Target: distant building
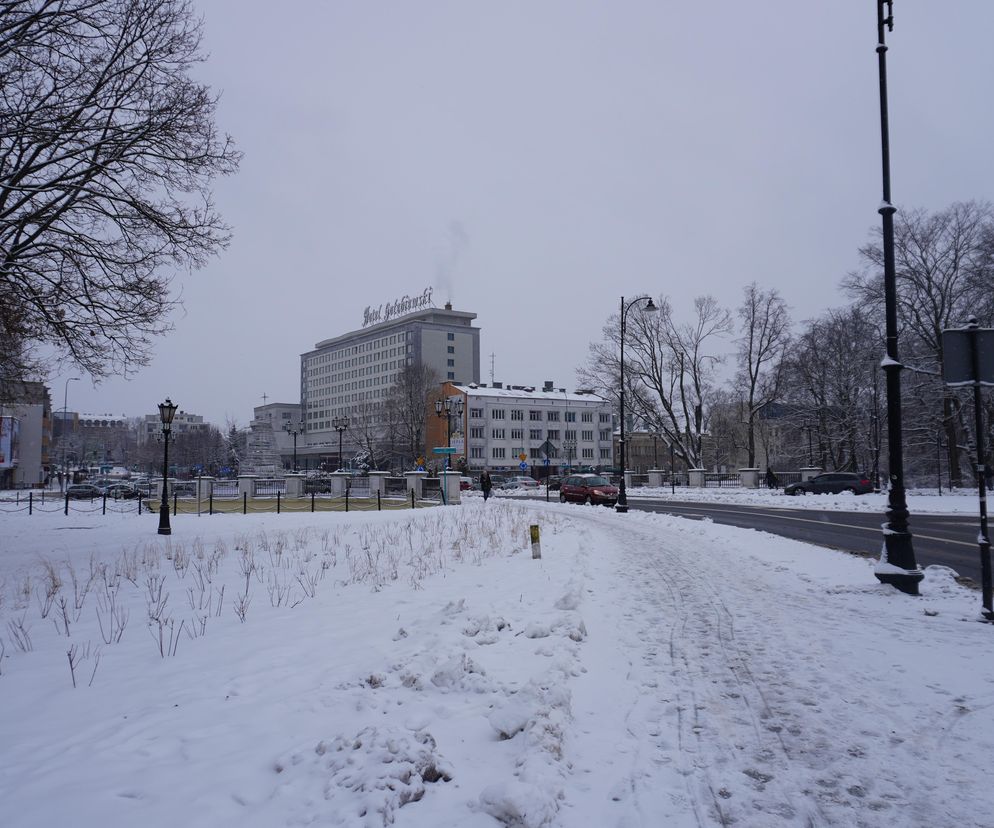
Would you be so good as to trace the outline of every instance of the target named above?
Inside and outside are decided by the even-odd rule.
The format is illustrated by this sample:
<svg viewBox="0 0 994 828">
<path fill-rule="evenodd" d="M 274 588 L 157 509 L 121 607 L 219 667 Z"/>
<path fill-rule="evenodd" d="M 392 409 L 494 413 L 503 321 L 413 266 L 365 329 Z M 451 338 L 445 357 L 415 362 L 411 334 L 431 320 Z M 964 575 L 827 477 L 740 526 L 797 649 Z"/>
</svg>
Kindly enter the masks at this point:
<svg viewBox="0 0 994 828">
<path fill-rule="evenodd" d="M 174 416 L 171 428 L 174 434 L 186 434 L 206 430 L 211 424 L 205 423 L 202 416 L 179 410 Z M 158 412 L 154 414 L 147 414 L 140 420 L 138 427 L 137 442 L 140 447 L 144 446 L 151 441 L 157 440 L 162 432 L 162 423 Z"/>
<path fill-rule="evenodd" d="M 538 476 L 561 473 L 568 468 L 609 466 L 612 462 L 612 439 L 613 421 L 610 403 L 592 392 L 581 390 L 570 392 L 547 381 L 540 390 L 532 386 L 493 384 L 442 384 L 442 398 L 462 399 L 463 413 L 461 421 L 454 421 L 451 445 L 458 450 L 453 456 L 453 466 L 464 461 L 466 470 L 477 473 L 487 466 L 491 471 Z M 429 447 L 446 446 L 447 436 L 446 417 L 437 417 L 433 408 L 427 412 Z M 436 456 L 433 461 L 439 465 L 445 464 Z"/>
<path fill-rule="evenodd" d="M 52 438 L 52 415 L 49 389 L 41 382 L 13 382 L 7 381 L 0 387 L 0 488 L 22 488 L 43 485 L 50 470 Z"/>
<path fill-rule="evenodd" d="M 305 431 L 301 414 L 301 405 L 297 403 L 274 402 L 255 407 L 253 411 L 253 423 L 269 423 L 272 436 L 272 448 L 279 459 L 272 462 L 288 469 L 292 466 L 294 440 L 291 430 L 297 430 L 298 463 L 301 469 L 305 468 L 306 459 L 299 456 L 305 441 Z"/>
<path fill-rule="evenodd" d="M 322 463 L 333 468 L 343 464 L 357 450 L 358 442 L 352 432 L 360 420 L 366 432 L 387 428 L 384 415 L 386 404 L 402 370 L 409 365 L 424 365 L 434 370 L 440 380 L 465 383 L 478 382 L 480 371 L 480 329 L 473 326 L 476 313 L 453 310 L 450 302 L 443 308 L 428 307 L 432 293 L 429 289 L 417 297 L 365 310 L 363 327 L 317 343 L 314 349 L 301 355 L 300 408 L 306 439 L 298 441 L 298 456 L 308 458 L 311 466 Z M 333 425 L 336 418 L 348 418 L 352 428 L 342 434 L 343 458 L 338 457 L 339 435 Z"/>
</svg>

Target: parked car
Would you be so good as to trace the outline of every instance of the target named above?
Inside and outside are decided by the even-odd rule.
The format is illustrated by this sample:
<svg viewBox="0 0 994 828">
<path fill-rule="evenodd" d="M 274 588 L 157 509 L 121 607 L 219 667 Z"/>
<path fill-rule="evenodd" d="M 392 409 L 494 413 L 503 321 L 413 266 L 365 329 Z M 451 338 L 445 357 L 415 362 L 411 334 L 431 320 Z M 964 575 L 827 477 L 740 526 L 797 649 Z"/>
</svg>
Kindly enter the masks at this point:
<svg viewBox="0 0 994 828">
<path fill-rule="evenodd" d="M 516 489 L 520 488 L 522 489 L 526 488 L 529 489 L 538 488 L 538 481 L 533 478 L 526 476 L 514 476 L 503 483 L 503 488 Z"/>
<path fill-rule="evenodd" d="M 566 477 L 562 480 L 560 488 L 560 501 L 596 504 L 612 506 L 617 502 L 618 490 L 604 475 L 588 474 L 578 474 Z"/>
<path fill-rule="evenodd" d="M 560 490 L 562 481 L 563 480 L 562 476 L 552 475 L 547 478 L 547 484 L 549 489 L 555 491 Z"/>
<path fill-rule="evenodd" d="M 473 489 L 477 487 L 472 477 L 466 476 L 460 476 L 460 490 L 464 491 Z"/>
<path fill-rule="evenodd" d="M 784 492 L 788 495 L 820 494 L 825 493 L 838 494 L 836 493 L 850 492 L 854 494 L 865 494 L 873 491 L 873 484 L 866 475 L 851 473 L 832 472 L 818 475 L 805 482 L 793 483 L 785 487 Z"/>
<path fill-rule="evenodd" d="M 112 498 L 116 500 L 123 499 L 134 499 L 140 497 L 140 491 L 129 483 L 118 483 L 114 483 L 106 487 L 104 491 L 108 498 Z"/>
<path fill-rule="evenodd" d="M 90 500 L 103 497 L 103 492 L 98 486 L 88 483 L 70 484 L 66 490 L 66 495 L 69 499 Z"/>
</svg>

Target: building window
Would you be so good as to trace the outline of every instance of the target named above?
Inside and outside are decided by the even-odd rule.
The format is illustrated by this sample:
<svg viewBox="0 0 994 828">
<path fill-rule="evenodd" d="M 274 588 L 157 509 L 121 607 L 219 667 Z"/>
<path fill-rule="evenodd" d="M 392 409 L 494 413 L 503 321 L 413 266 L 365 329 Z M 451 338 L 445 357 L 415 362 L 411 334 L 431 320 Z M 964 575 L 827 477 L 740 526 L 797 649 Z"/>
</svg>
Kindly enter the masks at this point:
<svg viewBox="0 0 994 828">
<path fill-rule="evenodd" d="M 479 418 L 483 418 L 483 408 L 470 408 L 470 418 L 476 419 Z"/>
<path fill-rule="evenodd" d="M 529 430 L 529 440 L 542 440 L 542 430 L 534 428 Z"/>
<path fill-rule="evenodd" d="M 587 441 L 592 442 L 594 439 L 594 432 L 591 430 L 584 430 L 581 435 L 583 441 Z"/>
<path fill-rule="evenodd" d="M 491 409 L 491 418 L 497 420 L 501 420 L 505 419 L 505 409 Z"/>
<path fill-rule="evenodd" d="M 532 447 L 529 451 L 530 458 L 533 460 L 538 459 L 542 459 L 543 455 L 542 451 L 540 447 Z"/>
<path fill-rule="evenodd" d="M 518 428 L 516 429 L 511 429 L 511 440 L 522 440 L 524 439 L 523 435 L 524 433 L 523 429 Z"/>
<path fill-rule="evenodd" d="M 483 446 L 472 446 L 470 449 L 470 457 L 474 459 L 483 459 Z"/>
<path fill-rule="evenodd" d="M 530 421 L 540 421 L 543 419 L 541 410 L 529 410 L 529 417 Z"/>
<path fill-rule="evenodd" d="M 568 429 L 564 431 L 564 439 L 571 440 L 575 441 L 577 433 L 576 430 L 570 430 Z"/>
<path fill-rule="evenodd" d="M 582 422 L 589 423 L 593 421 L 592 412 L 581 412 L 581 418 Z"/>
<path fill-rule="evenodd" d="M 552 440 L 556 440 L 560 439 L 560 433 L 558 429 L 551 429 L 546 432 L 547 439 Z"/>
<path fill-rule="evenodd" d="M 603 412 L 599 414 L 599 423 L 609 423 L 611 420 L 611 415 L 608 413 L 603 413 Z"/>
<path fill-rule="evenodd" d="M 447 349 L 447 353 L 450 354 L 454 354 L 454 346 L 448 346 Z"/>
<path fill-rule="evenodd" d="M 447 359 L 447 367 L 454 367 L 454 359 Z"/>
<path fill-rule="evenodd" d="M 491 433 L 492 439 L 497 440 L 502 440 L 506 438 L 505 429 L 501 428 L 494 428 Z"/>
<path fill-rule="evenodd" d="M 485 431 L 484 427 L 480 426 L 475 426 L 470 428 L 470 435 L 471 439 L 484 439 L 484 435 Z"/>
<path fill-rule="evenodd" d="M 551 410 L 547 412 L 547 421 L 552 422 L 558 422 L 560 419 L 560 412 L 556 410 Z"/>
<path fill-rule="evenodd" d="M 576 412 L 572 411 L 565 411 L 564 414 L 564 422 L 576 422 Z"/>
<path fill-rule="evenodd" d="M 594 455 L 594 450 L 591 448 L 582 448 L 582 457 L 585 459 L 593 459 Z"/>
<path fill-rule="evenodd" d="M 454 333 L 450 332 L 448 333 L 447 334 L 447 340 L 450 341 L 454 341 Z"/>
<path fill-rule="evenodd" d="M 510 413 L 510 419 L 517 421 L 523 421 L 523 417 L 524 413 L 523 410 L 517 409 L 513 409 Z"/>
<path fill-rule="evenodd" d="M 611 440 L 611 435 L 610 430 L 601 430 L 599 433 L 601 442 L 607 442 Z"/>
<path fill-rule="evenodd" d="M 506 454 L 506 449 L 503 447 L 493 447 L 492 452 L 492 457 L 495 459 L 501 459 L 505 458 Z"/>
<path fill-rule="evenodd" d="M 447 372 L 447 379 L 451 380 L 455 380 L 455 376 L 454 372 Z"/>
</svg>

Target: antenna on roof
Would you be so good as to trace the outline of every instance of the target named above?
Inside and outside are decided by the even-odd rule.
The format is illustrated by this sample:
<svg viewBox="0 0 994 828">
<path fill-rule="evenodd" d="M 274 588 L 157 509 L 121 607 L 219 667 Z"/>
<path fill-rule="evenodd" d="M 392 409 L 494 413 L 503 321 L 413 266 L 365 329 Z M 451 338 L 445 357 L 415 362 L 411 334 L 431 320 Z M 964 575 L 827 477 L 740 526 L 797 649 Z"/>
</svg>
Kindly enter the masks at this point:
<svg viewBox="0 0 994 828">
<path fill-rule="evenodd" d="M 495 353 L 491 353 L 490 356 L 491 367 L 490 368 L 490 379 L 492 385 L 495 375 Z"/>
</svg>

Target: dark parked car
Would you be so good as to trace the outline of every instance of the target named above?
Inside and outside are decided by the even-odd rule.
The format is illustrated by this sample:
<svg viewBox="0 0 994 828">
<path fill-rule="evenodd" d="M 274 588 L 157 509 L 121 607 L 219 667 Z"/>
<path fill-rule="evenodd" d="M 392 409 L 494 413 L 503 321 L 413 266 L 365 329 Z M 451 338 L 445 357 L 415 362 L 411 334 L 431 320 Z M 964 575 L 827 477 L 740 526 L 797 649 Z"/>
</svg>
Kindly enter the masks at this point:
<svg viewBox="0 0 994 828">
<path fill-rule="evenodd" d="M 90 500 L 103 497 L 103 491 L 96 485 L 84 483 L 74 484 L 67 487 L 66 491 L 66 495 L 69 499 Z"/>
<path fill-rule="evenodd" d="M 854 494 L 864 494 L 873 492 L 873 484 L 866 475 L 851 473 L 832 472 L 818 475 L 805 482 L 794 483 L 786 486 L 784 492 L 789 495 L 795 495 L 850 492 Z"/>
<path fill-rule="evenodd" d="M 106 487 L 104 491 L 108 498 L 112 498 L 116 500 L 121 499 L 134 499 L 140 496 L 140 493 L 136 487 L 126 483 L 115 483 Z"/>
<path fill-rule="evenodd" d="M 618 490 L 606 476 L 591 474 L 570 475 L 562 480 L 560 488 L 560 501 L 598 504 L 612 506 L 617 502 Z"/>
<path fill-rule="evenodd" d="M 556 475 L 550 475 L 547 479 L 547 484 L 549 489 L 555 491 L 560 490 L 563 477 Z"/>
</svg>

